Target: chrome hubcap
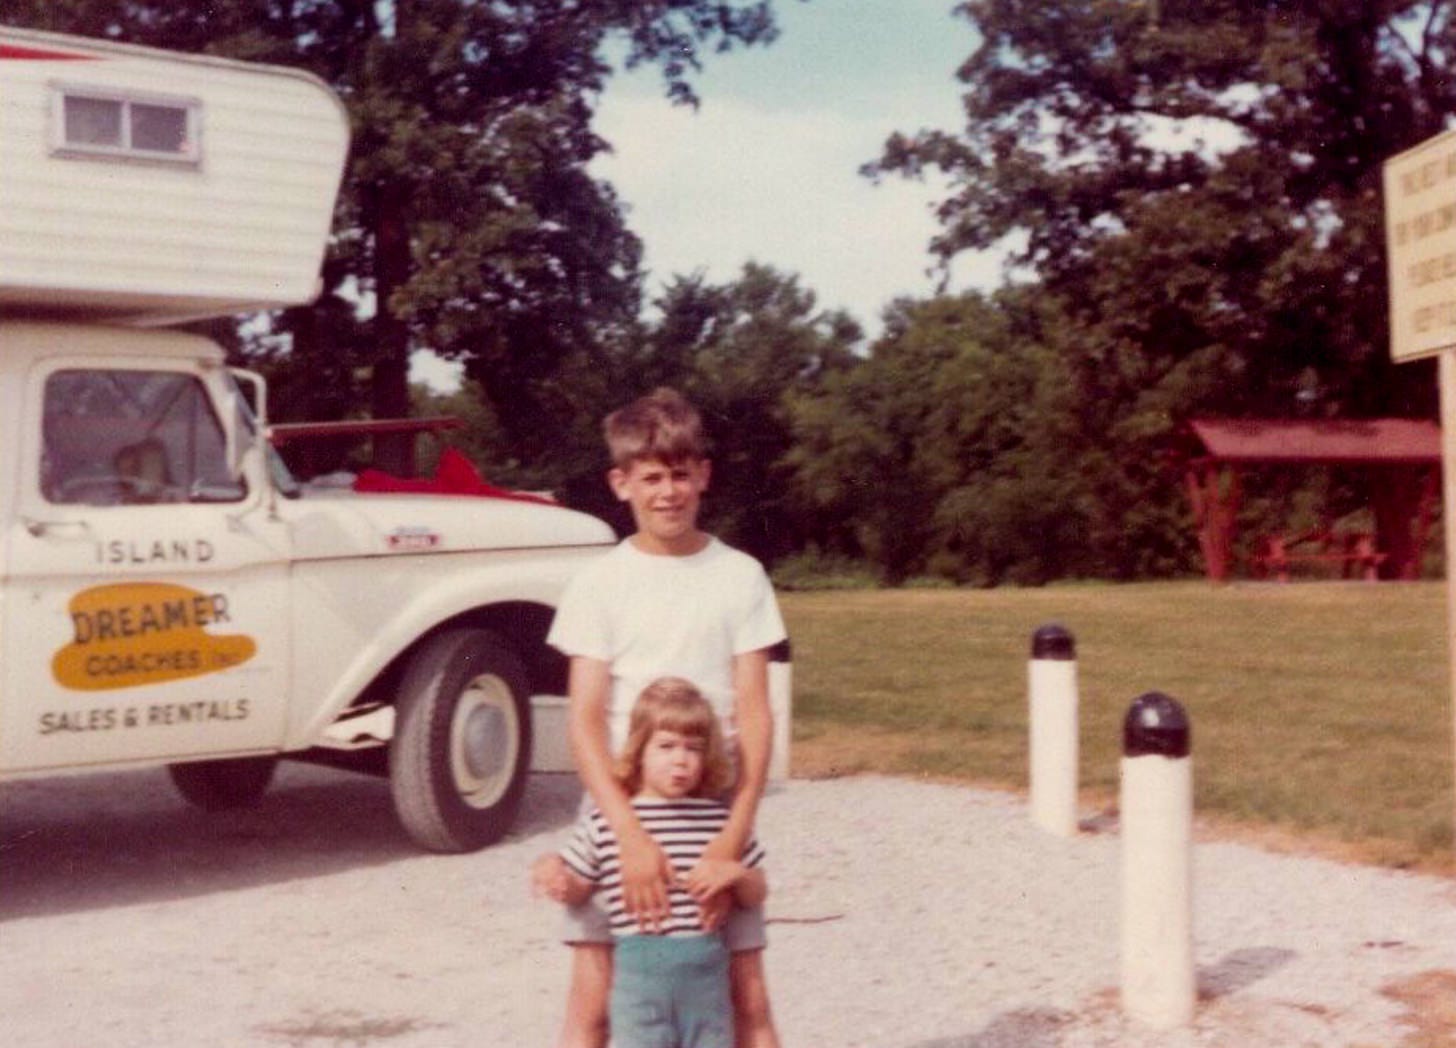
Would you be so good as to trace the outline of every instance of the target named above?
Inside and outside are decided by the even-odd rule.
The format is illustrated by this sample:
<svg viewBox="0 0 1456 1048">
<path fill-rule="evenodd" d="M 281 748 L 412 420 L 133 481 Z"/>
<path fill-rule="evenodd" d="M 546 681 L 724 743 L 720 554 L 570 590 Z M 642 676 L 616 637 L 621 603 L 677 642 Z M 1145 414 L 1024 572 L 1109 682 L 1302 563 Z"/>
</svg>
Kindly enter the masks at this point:
<svg viewBox="0 0 1456 1048">
<path fill-rule="evenodd" d="M 451 769 L 457 791 L 464 802 L 474 808 L 488 808 L 499 802 L 509 788 L 520 749 L 520 724 L 510 690 L 500 678 L 493 675 L 483 675 L 472 680 L 463 691 L 454 711 L 451 727 Z"/>
</svg>

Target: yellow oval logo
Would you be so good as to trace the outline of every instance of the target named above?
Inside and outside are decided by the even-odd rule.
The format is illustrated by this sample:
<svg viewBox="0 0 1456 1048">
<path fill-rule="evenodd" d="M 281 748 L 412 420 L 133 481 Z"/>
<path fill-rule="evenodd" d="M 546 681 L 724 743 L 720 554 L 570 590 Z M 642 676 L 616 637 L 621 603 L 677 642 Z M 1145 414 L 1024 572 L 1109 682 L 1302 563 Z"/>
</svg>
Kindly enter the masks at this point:
<svg viewBox="0 0 1456 1048">
<path fill-rule="evenodd" d="M 256 642 L 247 635 L 208 633 L 207 627 L 231 621 L 226 596 L 168 583 L 122 583 L 94 587 L 76 594 L 68 604 L 74 639 L 52 657 L 53 676 L 63 687 L 88 691 L 118 689 L 193 677 L 218 672 L 243 663 L 256 654 Z"/>
</svg>

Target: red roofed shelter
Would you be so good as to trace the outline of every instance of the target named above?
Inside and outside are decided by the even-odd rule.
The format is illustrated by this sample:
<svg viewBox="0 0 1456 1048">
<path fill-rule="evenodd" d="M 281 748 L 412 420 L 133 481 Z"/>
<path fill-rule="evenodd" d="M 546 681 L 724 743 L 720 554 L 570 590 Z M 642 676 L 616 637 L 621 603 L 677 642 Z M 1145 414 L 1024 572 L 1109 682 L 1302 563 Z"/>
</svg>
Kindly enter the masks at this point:
<svg viewBox="0 0 1456 1048">
<path fill-rule="evenodd" d="M 1441 436 L 1438 424 L 1425 420 L 1387 418 L 1363 420 L 1194 420 L 1188 425 L 1198 449 L 1187 459 L 1185 480 L 1192 504 L 1207 575 L 1214 583 L 1228 580 L 1232 564 L 1235 523 L 1241 495 L 1240 466 L 1264 465 L 1369 467 L 1371 508 L 1376 522 L 1375 536 L 1361 536 L 1340 547 L 1331 546 L 1329 534 L 1322 549 L 1305 557 L 1342 561 L 1347 569 L 1358 565 L 1367 578 L 1413 579 L 1417 576 L 1440 480 Z M 1266 567 L 1273 563 L 1285 579 L 1289 557 L 1286 541 L 1275 537 L 1259 561 Z M 1313 536 L 1286 540 L 1289 546 Z"/>
</svg>

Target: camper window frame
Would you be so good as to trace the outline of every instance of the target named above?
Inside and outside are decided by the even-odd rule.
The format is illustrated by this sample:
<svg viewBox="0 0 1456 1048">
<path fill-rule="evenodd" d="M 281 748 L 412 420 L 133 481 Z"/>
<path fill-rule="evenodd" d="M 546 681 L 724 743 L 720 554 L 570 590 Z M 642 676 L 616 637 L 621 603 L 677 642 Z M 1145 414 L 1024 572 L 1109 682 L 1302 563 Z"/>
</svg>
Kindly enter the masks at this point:
<svg viewBox="0 0 1456 1048">
<path fill-rule="evenodd" d="M 200 169 L 202 158 L 202 99 L 195 96 L 170 95 L 69 81 L 54 81 L 49 84 L 51 155 L 68 158 L 118 160 Z M 123 145 L 116 146 L 72 141 L 66 137 L 66 101 L 69 97 L 120 104 L 121 110 L 121 130 Z M 138 148 L 130 144 L 133 128 L 131 108 L 136 105 L 183 110 L 186 120 L 185 152 L 172 152 Z"/>
</svg>

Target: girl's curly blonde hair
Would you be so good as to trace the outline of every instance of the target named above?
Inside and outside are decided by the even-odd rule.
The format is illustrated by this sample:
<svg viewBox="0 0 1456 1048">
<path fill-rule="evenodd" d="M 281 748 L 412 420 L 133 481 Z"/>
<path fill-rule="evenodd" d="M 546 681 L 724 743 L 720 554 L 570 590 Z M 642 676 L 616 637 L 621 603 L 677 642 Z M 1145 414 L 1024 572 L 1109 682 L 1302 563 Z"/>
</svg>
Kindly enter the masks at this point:
<svg viewBox="0 0 1456 1048">
<path fill-rule="evenodd" d="M 644 689 L 631 711 L 627 741 L 613 768 L 613 775 L 631 797 L 636 795 L 642 786 L 642 754 L 654 731 L 665 730 L 703 740 L 705 745 L 702 775 L 698 784 L 688 795 L 694 797 L 719 797 L 731 786 L 732 774 L 718 717 L 700 691 L 690 682 L 682 678 L 666 677 L 654 681 Z"/>
</svg>

